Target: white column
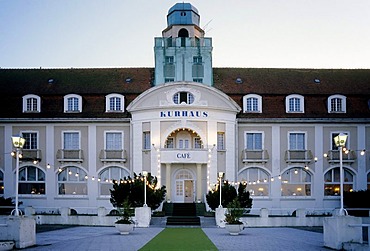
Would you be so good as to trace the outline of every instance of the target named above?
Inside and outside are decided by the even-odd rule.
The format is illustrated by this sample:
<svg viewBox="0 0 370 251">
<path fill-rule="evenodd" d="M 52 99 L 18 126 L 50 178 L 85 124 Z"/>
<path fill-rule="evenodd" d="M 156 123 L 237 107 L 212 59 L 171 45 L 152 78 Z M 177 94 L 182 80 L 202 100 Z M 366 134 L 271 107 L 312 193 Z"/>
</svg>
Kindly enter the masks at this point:
<svg viewBox="0 0 370 251">
<path fill-rule="evenodd" d="M 15 177 L 13 171 L 13 158 L 11 155 L 12 149 L 13 151 L 12 142 L 12 126 L 8 124 L 6 124 L 4 130 L 4 152 L 5 152 L 3 157 L 4 159 L 4 197 L 11 197 L 15 195 L 14 190 L 15 192 Z"/>
<path fill-rule="evenodd" d="M 323 204 L 324 196 L 324 160 L 326 160 L 323 156 L 324 151 L 323 146 L 323 138 L 324 140 L 323 131 L 323 126 L 321 125 L 316 125 L 315 128 L 315 149 L 313 149 L 313 152 L 317 158 L 317 162 L 315 162 L 313 166 L 315 167 L 314 173 L 314 177 L 312 177 L 312 181 L 311 186 L 312 186 L 311 191 L 313 193 L 311 196 L 316 199 L 315 203 L 315 207 L 322 208 L 324 208 L 324 202 Z"/>
<path fill-rule="evenodd" d="M 210 185 L 218 183 L 217 182 L 218 172 L 217 157 L 217 121 L 209 121 L 207 125 L 208 148 L 212 149 L 210 161 L 209 175 L 210 179 L 209 178 Z M 223 168 L 221 171 L 224 172 Z"/>
<path fill-rule="evenodd" d="M 132 122 L 131 130 L 132 134 L 131 143 L 132 141 L 131 154 L 132 158 L 130 162 L 131 162 L 132 168 L 131 170 L 135 173 L 139 174 L 142 170 L 143 146 L 142 147 L 143 140 L 142 123 L 140 122 Z"/>
<path fill-rule="evenodd" d="M 272 204 L 271 202 L 272 207 L 280 207 L 281 189 L 281 182 L 282 181 L 277 178 L 280 174 L 281 149 L 280 144 L 281 144 L 280 139 L 281 135 L 280 134 L 280 126 L 276 125 L 272 125 L 272 139 L 271 137 L 272 146 L 271 158 L 272 166 L 272 176 L 276 178 L 275 179 L 271 184 L 271 192 Z"/>
<path fill-rule="evenodd" d="M 202 200 L 202 175 L 201 170 L 202 164 L 197 163 L 196 165 L 197 171 L 197 180 L 196 184 L 197 194 L 196 192 L 197 196 L 196 196 L 197 201 L 200 200 Z"/>
<path fill-rule="evenodd" d="M 167 195 L 166 193 L 167 200 L 171 200 L 171 165 L 170 163 L 166 163 L 166 185 Z"/>
<path fill-rule="evenodd" d="M 57 195 L 57 182 L 56 171 L 57 173 L 59 163 L 55 161 L 55 157 L 56 153 L 55 148 L 55 136 L 54 125 L 48 124 L 46 127 L 46 133 L 45 137 L 46 141 L 45 158 L 45 165 L 50 164 L 50 169 L 46 169 L 46 193 L 47 199 L 48 201 L 52 201 Z"/>
<path fill-rule="evenodd" d="M 161 175 L 161 165 L 159 161 L 160 161 L 160 151 L 161 147 L 160 136 L 161 135 L 160 128 L 160 122 L 158 121 L 154 121 L 150 123 L 151 127 L 150 133 L 151 137 L 151 143 L 154 144 L 155 149 L 151 148 L 152 149 L 151 154 L 151 164 L 150 171 L 152 175 L 153 176 L 157 176 L 158 180 L 158 186 L 160 187 L 162 182 Z"/>
<path fill-rule="evenodd" d="M 96 165 L 97 165 L 96 161 L 97 153 L 100 149 L 97 149 L 96 140 L 96 125 L 89 125 L 88 128 L 88 155 L 89 157 L 88 161 L 89 165 L 86 168 L 88 172 L 87 174 L 89 178 L 87 181 L 88 191 L 90 202 L 90 203 L 95 204 L 97 203 L 93 202 L 91 201 L 96 199 L 98 196 L 98 186 L 97 188 L 98 183 L 94 181 L 91 180 L 91 176 L 97 176 L 96 173 Z"/>
<path fill-rule="evenodd" d="M 365 125 L 358 125 L 357 140 L 358 144 L 356 145 L 357 149 L 352 149 L 355 150 L 359 150 L 356 152 L 358 167 L 358 174 L 356 178 L 357 187 L 354 188 L 354 190 L 365 190 L 367 189 L 367 185 L 366 164 L 366 152 L 365 155 L 361 155 L 361 151 L 365 149 L 366 149 L 365 135 L 366 135 Z"/>
<path fill-rule="evenodd" d="M 237 174 L 237 168 L 235 150 L 236 145 L 235 138 L 235 123 L 233 122 L 227 122 L 226 124 L 225 137 L 226 143 L 225 141 L 226 157 L 226 162 L 225 179 L 229 180 L 230 182 L 237 181 L 236 172 Z"/>
</svg>

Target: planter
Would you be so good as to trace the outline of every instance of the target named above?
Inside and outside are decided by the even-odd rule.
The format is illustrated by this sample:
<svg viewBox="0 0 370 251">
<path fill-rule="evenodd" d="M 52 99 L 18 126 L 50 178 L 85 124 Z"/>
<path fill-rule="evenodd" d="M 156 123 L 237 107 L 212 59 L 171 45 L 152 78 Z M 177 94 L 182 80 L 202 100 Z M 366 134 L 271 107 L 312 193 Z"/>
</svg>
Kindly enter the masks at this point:
<svg viewBox="0 0 370 251">
<path fill-rule="evenodd" d="M 0 251 L 7 250 L 13 250 L 14 244 L 15 244 L 14 241 L 0 241 Z"/>
<path fill-rule="evenodd" d="M 231 235 L 239 235 L 240 232 L 244 229 L 244 225 L 242 224 L 225 224 L 225 228 L 229 233 Z"/>
<path fill-rule="evenodd" d="M 122 235 L 128 235 L 129 233 L 133 231 L 134 225 L 135 224 L 117 224 L 116 222 L 115 226 L 116 228 L 120 233 Z"/>
</svg>

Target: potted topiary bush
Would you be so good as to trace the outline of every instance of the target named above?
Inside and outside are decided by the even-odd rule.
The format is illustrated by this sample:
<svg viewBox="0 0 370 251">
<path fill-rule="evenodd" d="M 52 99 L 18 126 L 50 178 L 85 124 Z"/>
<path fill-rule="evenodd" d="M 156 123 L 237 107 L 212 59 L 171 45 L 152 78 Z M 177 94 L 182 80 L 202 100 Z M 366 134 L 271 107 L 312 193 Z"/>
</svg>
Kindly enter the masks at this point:
<svg viewBox="0 0 370 251">
<path fill-rule="evenodd" d="M 120 218 L 115 222 L 115 226 L 118 231 L 119 231 L 121 235 L 126 235 L 133 231 L 134 226 L 134 222 L 132 219 L 129 210 L 130 212 L 130 205 L 127 199 L 123 203 L 123 208 L 119 208 L 120 213 Z"/>
<path fill-rule="evenodd" d="M 231 235 L 239 235 L 239 234 L 244 228 L 244 224 L 240 220 L 240 219 L 243 215 L 245 211 L 245 209 L 241 207 L 241 205 L 237 198 L 234 199 L 234 200 L 227 205 L 227 210 L 225 214 L 225 223 L 226 221 L 225 227 Z"/>
</svg>

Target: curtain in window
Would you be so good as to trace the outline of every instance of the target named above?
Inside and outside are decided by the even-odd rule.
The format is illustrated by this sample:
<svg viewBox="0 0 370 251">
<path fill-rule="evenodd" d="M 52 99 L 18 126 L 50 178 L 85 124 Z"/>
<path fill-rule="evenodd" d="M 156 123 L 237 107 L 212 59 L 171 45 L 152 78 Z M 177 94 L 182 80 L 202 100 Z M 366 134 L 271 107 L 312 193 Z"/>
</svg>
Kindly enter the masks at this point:
<svg viewBox="0 0 370 251">
<path fill-rule="evenodd" d="M 80 149 L 79 144 L 79 134 L 78 132 L 74 132 L 72 133 L 64 133 L 64 149 L 67 150 L 76 150 Z"/>
<path fill-rule="evenodd" d="M 122 133 L 106 133 L 106 150 L 122 150 Z"/>
<path fill-rule="evenodd" d="M 262 150 L 262 133 L 247 133 L 247 149 L 252 150 Z"/>
<path fill-rule="evenodd" d="M 303 133 L 290 133 L 289 136 L 289 142 L 290 150 L 305 150 L 305 134 Z"/>
</svg>

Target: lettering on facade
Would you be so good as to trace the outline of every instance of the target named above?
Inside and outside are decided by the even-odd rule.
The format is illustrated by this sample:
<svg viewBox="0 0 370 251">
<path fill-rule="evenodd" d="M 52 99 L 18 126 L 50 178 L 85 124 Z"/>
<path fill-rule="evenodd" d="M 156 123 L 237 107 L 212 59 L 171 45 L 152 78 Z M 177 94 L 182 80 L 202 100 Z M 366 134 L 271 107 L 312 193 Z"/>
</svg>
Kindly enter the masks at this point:
<svg viewBox="0 0 370 251">
<path fill-rule="evenodd" d="M 177 153 L 176 156 L 178 159 L 191 159 L 190 153 Z"/>
<path fill-rule="evenodd" d="M 163 118 L 181 117 L 201 118 L 207 118 L 208 116 L 208 112 L 204 111 L 195 111 L 189 110 L 191 111 L 161 111 L 160 113 L 160 117 Z"/>
</svg>

